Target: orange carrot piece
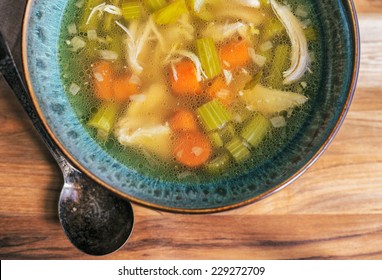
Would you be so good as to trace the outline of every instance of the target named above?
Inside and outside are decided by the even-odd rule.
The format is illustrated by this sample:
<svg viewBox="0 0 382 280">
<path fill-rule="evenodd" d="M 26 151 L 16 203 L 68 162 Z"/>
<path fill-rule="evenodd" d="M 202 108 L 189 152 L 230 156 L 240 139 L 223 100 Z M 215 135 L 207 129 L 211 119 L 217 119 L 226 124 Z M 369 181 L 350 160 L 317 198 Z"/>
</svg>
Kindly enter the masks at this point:
<svg viewBox="0 0 382 280">
<path fill-rule="evenodd" d="M 181 132 L 182 131 L 196 131 L 198 130 L 198 126 L 196 118 L 194 114 L 190 111 L 185 109 L 180 109 L 182 110 L 179 110 L 170 118 L 168 122 L 170 127 L 173 131 Z"/>
<path fill-rule="evenodd" d="M 223 77 L 219 76 L 215 78 L 211 85 L 207 88 L 206 93 L 210 100 L 212 100 L 216 98 L 225 106 L 229 106 L 233 102 L 234 98 L 235 97 L 233 93 L 227 85 Z"/>
<path fill-rule="evenodd" d="M 131 75 L 127 75 L 120 77 L 116 78 L 114 82 L 113 83 L 113 94 L 114 100 L 119 101 L 128 101 L 130 96 L 138 93 L 140 88 L 139 85 L 130 81 L 131 77 Z"/>
<path fill-rule="evenodd" d="M 246 66 L 251 60 L 248 49 L 249 46 L 247 41 L 245 40 L 242 40 L 238 41 L 233 41 L 229 42 L 221 47 L 219 51 L 221 62 L 224 68 L 227 69 L 231 70 L 236 68 Z"/>
<path fill-rule="evenodd" d="M 113 82 L 113 68 L 111 62 L 101 60 L 94 64 L 93 68 L 94 88 L 96 97 L 102 100 L 111 100 L 113 96 L 113 90 L 112 86 Z"/>
<path fill-rule="evenodd" d="M 170 77 L 172 89 L 174 93 L 180 96 L 187 95 L 200 94 L 202 93 L 202 89 L 201 85 L 197 79 L 196 68 L 193 62 L 188 60 L 184 60 L 174 65 L 175 72 L 171 67 L 170 70 Z"/>
<path fill-rule="evenodd" d="M 194 168 L 198 167 L 204 164 L 209 158 L 212 152 L 212 148 L 210 142 L 208 138 L 202 134 L 198 132 L 187 132 L 182 134 L 176 139 L 174 148 L 173 153 L 177 161 L 186 166 Z"/>
</svg>

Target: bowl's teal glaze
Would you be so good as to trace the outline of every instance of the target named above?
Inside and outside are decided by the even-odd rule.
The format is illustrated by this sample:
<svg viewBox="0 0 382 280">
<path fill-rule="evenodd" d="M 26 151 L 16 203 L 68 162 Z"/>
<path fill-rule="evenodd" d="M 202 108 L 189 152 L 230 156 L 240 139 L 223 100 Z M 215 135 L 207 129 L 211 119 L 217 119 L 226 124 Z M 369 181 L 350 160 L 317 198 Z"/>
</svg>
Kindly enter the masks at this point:
<svg viewBox="0 0 382 280">
<path fill-rule="evenodd" d="M 120 163 L 103 150 L 89 135 L 80 123 L 68 102 L 60 77 L 60 71 L 58 61 L 58 44 L 61 20 L 68 0 L 40 1 L 30 0 L 27 7 L 23 31 L 23 59 L 28 85 L 39 113 L 55 140 L 69 157 L 85 172 L 110 189 L 132 200 L 154 207 L 167 210 L 185 212 L 209 212 L 228 209 L 256 201 L 278 190 L 292 182 L 314 162 L 332 140 L 339 128 L 349 108 L 356 84 L 359 62 L 359 37 L 356 16 L 352 2 L 345 0 L 328 0 L 314 1 L 316 15 L 319 19 L 322 36 L 321 43 L 324 50 L 323 63 L 319 93 L 312 102 L 311 109 L 302 128 L 293 140 L 277 155 L 257 168 L 231 178 L 209 183 L 176 184 L 146 177 Z"/>
</svg>

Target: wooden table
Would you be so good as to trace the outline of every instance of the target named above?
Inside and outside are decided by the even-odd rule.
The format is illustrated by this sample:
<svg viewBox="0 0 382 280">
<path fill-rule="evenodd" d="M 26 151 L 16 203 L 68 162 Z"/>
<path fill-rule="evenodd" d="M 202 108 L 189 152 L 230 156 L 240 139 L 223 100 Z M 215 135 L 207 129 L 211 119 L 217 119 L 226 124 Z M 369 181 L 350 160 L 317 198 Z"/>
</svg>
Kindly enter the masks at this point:
<svg viewBox="0 0 382 280">
<path fill-rule="evenodd" d="M 356 0 L 362 39 L 362 59 L 358 87 L 348 116 L 335 140 L 321 158 L 298 180 L 282 191 L 258 203 L 224 213 L 203 215 L 183 215 L 157 211 L 134 204 L 136 219 L 135 229 L 128 243 L 120 251 L 105 257 L 109 259 L 382 259 L 382 57 L 382 0 Z M 0 259 L 92 259 L 72 247 L 60 227 L 57 214 L 57 203 L 62 183 L 61 173 L 35 132 L 18 103 L 1 79 L 0 91 Z M 9 34 L 14 41 L 14 30 L 18 30 L 19 21 Z M 15 12 L 20 17 L 21 11 Z"/>
</svg>

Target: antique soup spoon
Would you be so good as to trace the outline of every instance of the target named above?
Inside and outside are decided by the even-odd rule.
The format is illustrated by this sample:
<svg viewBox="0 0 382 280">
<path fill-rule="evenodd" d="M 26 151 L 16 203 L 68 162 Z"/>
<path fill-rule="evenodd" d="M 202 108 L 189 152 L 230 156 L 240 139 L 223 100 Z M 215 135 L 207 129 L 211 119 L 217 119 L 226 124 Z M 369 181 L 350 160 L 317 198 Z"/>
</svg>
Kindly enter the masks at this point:
<svg viewBox="0 0 382 280">
<path fill-rule="evenodd" d="M 58 208 L 60 222 L 65 233 L 72 244 L 85 253 L 92 255 L 103 255 L 111 253 L 123 246 L 131 234 L 133 227 L 134 219 L 132 206 L 129 201 L 123 199 L 111 193 L 92 179 L 74 167 L 64 155 L 50 137 L 36 111 L 24 82 L 18 70 L 14 60 L 1 32 L 0 33 L 0 71 L 18 99 L 44 142 L 61 169 L 64 179 L 64 184 L 60 196 Z"/>
</svg>

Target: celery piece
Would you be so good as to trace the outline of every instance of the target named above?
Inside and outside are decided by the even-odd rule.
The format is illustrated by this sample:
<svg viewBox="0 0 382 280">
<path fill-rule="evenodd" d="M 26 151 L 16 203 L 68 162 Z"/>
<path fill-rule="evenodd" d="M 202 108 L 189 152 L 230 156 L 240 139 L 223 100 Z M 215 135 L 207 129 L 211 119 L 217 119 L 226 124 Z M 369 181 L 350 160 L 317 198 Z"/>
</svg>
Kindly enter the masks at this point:
<svg viewBox="0 0 382 280">
<path fill-rule="evenodd" d="M 260 114 L 257 113 L 246 125 L 241 132 L 240 136 L 248 143 L 252 146 L 255 147 L 263 140 L 269 130 L 271 126 L 271 124 L 269 120 Z"/>
<path fill-rule="evenodd" d="M 216 48 L 215 43 L 212 38 L 205 37 L 207 38 L 205 38 L 200 39 L 196 40 L 196 47 L 198 56 L 201 62 L 203 68 L 208 78 L 211 79 L 221 74 L 222 72 L 222 68 L 220 62 L 219 56 Z"/>
<path fill-rule="evenodd" d="M 288 67 L 290 63 L 290 59 L 291 47 L 288 45 L 284 45 L 282 44 L 277 46 L 275 50 L 274 57 L 267 81 L 268 86 L 277 89 L 281 89 L 283 86 L 283 73 Z"/>
<path fill-rule="evenodd" d="M 235 138 L 225 145 L 225 147 L 229 152 L 233 158 L 234 158 L 237 163 L 240 163 L 248 159 L 250 155 L 250 151 L 249 150 L 242 141 L 238 138 Z"/>
<path fill-rule="evenodd" d="M 85 33 L 90 29 L 97 30 L 98 24 L 99 26 L 100 21 L 99 17 L 95 15 L 90 19 L 88 23 L 87 22 L 93 8 L 103 3 L 105 1 L 103 0 L 88 0 L 84 6 L 82 12 L 80 16 L 80 23 L 79 21 L 78 27 L 79 31 Z"/>
<path fill-rule="evenodd" d="M 279 20 L 275 19 L 270 19 L 264 26 L 262 34 L 262 42 L 265 42 L 271 40 L 276 36 L 281 35 L 286 31 L 284 26 L 283 25 Z"/>
<path fill-rule="evenodd" d="M 261 6 L 264 7 L 270 6 L 270 2 L 269 1 L 271 0 L 260 0 Z"/>
<path fill-rule="evenodd" d="M 223 143 L 226 143 L 233 139 L 237 134 L 235 129 L 232 123 L 227 123 L 219 132 L 220 135 L 222 140 L 223 140 Z"/>
<path fill-rule="evenodd" d="M 244 89 L 247 90 L 245 89 L 250 89 L 254 87 L 261 82 L 261 80 L 263 76 L 263 70 L 262 70 L 258 72 L 254 75 L 254 76 L 251 81 L 246 84 Z"/>
<path fill-rule="evenodd" d="M 316 41 L 317 39 L 317 35 L 316 31 L 313 27 L 309 27 L 305 29 L 304 28 L 304 33 L 306 37 L 307 40 L 310 41 Z"/>
<path fill-rule="evenodd" d="M 127 21 L 133 20 L 140 19 L 142 15 L 142 9 L 141 5 L 139 1 L 130 1 L 128 2 L 123 2 L 121 7 L 122 9 L 122 14 L 123 18 Z"/>
<path fill-rule="evenodd" d="M 102 140 L 107 140 L 107 138 L 111 131 L 117 115 L 119 107 L 117 103 L 111 102 L 104 102 L 106 103 L 102 103 L 98 110 L 90 119 L 88 123 L 89 126 L 94 128 L 97 130 L 97 134 L 101 139 Z"/>
<path fill-rule="evenodd" d="M 205 130 L 208 132 L 215 130 L 220 129 L 227 123 L 231 121 L 231 117 L 229 113 L 225 107 L 216 99 L 213 100 L 203 105 L 196 110 L 198 115 Z"/>
<path fill-rule="evenodd" d="M 211 144 L 215 147 L 219 147 L 217 148 L 223 147 L 224 144 L 222 139 L 218 132 L 214 131 L 216 132 L 212 132 L 208 134 L 209 140 L 210 138 Z"/>
<path fill-rule="evenodd" d="M 226 153 L 224 153 L 216 157 L 207 163 L 205 165 L 205 169 L 208 173 L 212 174 L 216 174 L 224 172 L 229 166 L 230 160 L 230 158 L 228 154 Z"/>
<path fill-rule="evenodd" d="M 152 11 L 155 11 L 160 9 L 166 6 L 167 4 L 166 0 L 144 0 L 145 5 Z"/>
<path fill-rule="evenodd" d="M 177 0 L 160 9 L 156 11 L 153 15 L 154 19 L 157 24 L 162 25 L 172 24 L 176 22 L 182 14 L 188 13 L 188 9 L 185 0 Z"/>
<path fill-rule="evenodd" d="M 102 27 L 104 32 L 108 34 L 111 30 L 113 26 L 116 15 L 108 13 L 107 12 L 104 16 L 103 24 Z M 120 5 L 120 1 L 122 0 L 110 0 L 111 4 L 118 7 Z"/>
</svg>

